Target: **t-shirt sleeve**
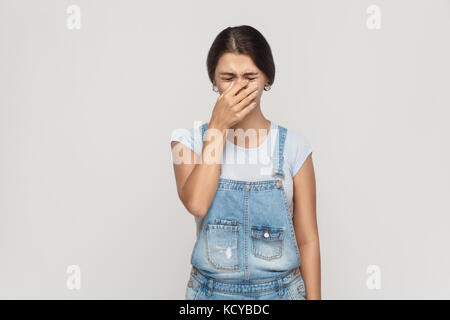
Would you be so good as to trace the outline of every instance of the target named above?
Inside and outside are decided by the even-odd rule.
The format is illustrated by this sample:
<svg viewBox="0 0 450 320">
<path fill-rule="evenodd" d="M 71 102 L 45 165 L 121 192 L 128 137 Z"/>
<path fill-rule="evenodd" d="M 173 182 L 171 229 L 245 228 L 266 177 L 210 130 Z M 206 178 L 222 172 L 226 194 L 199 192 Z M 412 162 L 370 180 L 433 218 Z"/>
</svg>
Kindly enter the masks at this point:
<svg viewBox="0 0 450 320">
<path fill-rule="evenodd" d="M 313 151 L 310 142 L 302 132 L 298 130 L 289 130 L 288 133 L 289 138 L 286 143 L 287 145 L 289 142 L 288 155 L 288 159 L 290 163 L 291 173 L 293 178 L 297 174 L 300 169 L 308 156 Z"/>
<path fill-rule="evenodd" d="M 194 132 L 194 128 L 177 128 L 172 132 L 171 137 L 171 142 L 174 141 L 178 141 L 180 142 L 200 156 L 201 156 L 202 151 L 202 147 L 201 138 L 200 134 L 195 135 Z"/>
</svg>

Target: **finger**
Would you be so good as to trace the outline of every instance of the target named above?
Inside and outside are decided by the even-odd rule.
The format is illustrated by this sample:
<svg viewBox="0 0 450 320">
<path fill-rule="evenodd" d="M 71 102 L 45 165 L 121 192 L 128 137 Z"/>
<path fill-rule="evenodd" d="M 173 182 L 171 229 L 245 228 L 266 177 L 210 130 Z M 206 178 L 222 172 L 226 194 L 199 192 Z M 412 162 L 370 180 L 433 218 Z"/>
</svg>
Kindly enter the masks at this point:
<svg viewBox="0 0 450 320">
<path fill-rule="evenodd" d="M 238 82 L 234 85 L 233 86 L 227 94 L 228 95 L 231 97 L 234 97 L 239 90 L 240 90 L 245 87 L 246 87 L 249 81 L 248 79 L 246 80 L 245 80 Z"/>
<path fill-rule="evenodd" d="M 233 80 L 228 87 L 224 90 L 222 94 L 226 94 L 232 89 L 236 82 L 237 81 Z"/>
<path fill-rule="evenodd" d="M 256 92 L 257 94 L 258 87 L 257 83 L 254 83 L 250 85 L 249 84 L 247 88 L 243 90 L 233 98 L 233 104 L 237 104 L 250 95 L 250 96 Z"/>
<path fill-rule="evenodd" d="M 256 101 L 257 95 L 258 95 L 258 91 L 256 89 L 252 89 L 254 90 L 247 96 L 238 103 L 233 106 L 233 107 L 237 112 L 241 110 L 251 103 L 251 102 Z"/>
<path fill-rule="evenodd" d="M 220 94 L 219 98 L 221 98 L 225 95 L 228 94 L 228 93 L 233 87 L 235 83 L 234 79 L 225 90 Z"/>
<path fill-rule="evenodd" d="M 237 113 L 240 119 L 246 118 L 244 117 L 248 115 L 248 114 L 256 108 L 256 101 L 254 101 L 255 103 L 254 105 L 253 102 L 252 102 L 244 107 L 242 110 Z"/>
</svg>

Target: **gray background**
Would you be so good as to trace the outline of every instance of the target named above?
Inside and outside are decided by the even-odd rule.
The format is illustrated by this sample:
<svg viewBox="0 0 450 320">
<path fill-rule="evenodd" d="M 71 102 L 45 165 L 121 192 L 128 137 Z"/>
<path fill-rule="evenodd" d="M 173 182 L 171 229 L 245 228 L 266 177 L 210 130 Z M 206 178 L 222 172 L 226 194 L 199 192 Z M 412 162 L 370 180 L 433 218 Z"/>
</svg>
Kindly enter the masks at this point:
<svg viewBox="0 0 450 320">
<path fill-rule="evenodd" d="M 450 1 L 416 1 L 230 1 L 28 1 L 1 1 L 0 6 L 0 298 L 64 298 L 183 299 L 190 268 L 189 260 L 195 237 L 194 218 L 186 211 L 177 196 L 170 151 L 170 134 L 177 127 L 192 127 L 195 120 L 208 121 L 217 96 L 211 89 L 206 70 L 206 54 L 215 36 L 227 26 L 250 24 L 263 33 L 272 48 L 277 70 L 272 90 L 264 93 L 261 104 L 265 116 L 289 128 L 299 128 L 311 141 L 317 181 L 317 208 L 322 260 L 323 299 L 450 298 L 449 216 L 450 162 L 448 122 L 450 101 Z M 81 30 L 68 30 L 66 8 L 73 3 L 81 8 Z M 81 290 L 69 290 L 66 285 L 68 265 L 81 266 Z M 366 9 L 373 4 L 381 8 L 381 30 L 368 30 Z M 380 266 L 382 288 L 372 291 L 366 286 L 368 265 Z"/>
</svg>

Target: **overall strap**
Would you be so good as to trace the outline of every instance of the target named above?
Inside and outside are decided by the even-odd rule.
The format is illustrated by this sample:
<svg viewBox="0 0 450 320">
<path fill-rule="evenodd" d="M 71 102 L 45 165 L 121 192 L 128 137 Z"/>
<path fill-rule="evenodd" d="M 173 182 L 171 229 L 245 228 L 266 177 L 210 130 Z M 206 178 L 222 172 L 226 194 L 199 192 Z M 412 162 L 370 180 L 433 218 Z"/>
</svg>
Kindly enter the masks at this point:
<svg viewBox="0 0 450 320">
<path fill-rule="evenodd" d="M 278 152 L 278 154 L 274 154 L 272 158 L 273 160 L 273 174 L 281 177 L 284 178 L 283 166 L 284 158 L 283 154 L 284 150 L 285 138 L 286 138 L 287 130 L 286 128 L 280 125 L 278 125 L 278 137 L 277 141 L 278 149 L 275 145 L 275 149 L 274 152 Z"/>
<path fill-rule="evenodd" d="M 202 147 L 204 142 L 204 141 L 207 129 L 208 129 L 209 122 L 205 122 L 205 123 L 201 125 L 201 131 L 202 143 Z M 222 164 L 220 167 L 220 175 L 221 177 L 222 169 Z"/>
<path fill-rule="evenodd" d="M 201 131 L 202 143 L 203 143 L 206 131 L 209 123 L 207 122 L 201 125 Z"/>
</svg>

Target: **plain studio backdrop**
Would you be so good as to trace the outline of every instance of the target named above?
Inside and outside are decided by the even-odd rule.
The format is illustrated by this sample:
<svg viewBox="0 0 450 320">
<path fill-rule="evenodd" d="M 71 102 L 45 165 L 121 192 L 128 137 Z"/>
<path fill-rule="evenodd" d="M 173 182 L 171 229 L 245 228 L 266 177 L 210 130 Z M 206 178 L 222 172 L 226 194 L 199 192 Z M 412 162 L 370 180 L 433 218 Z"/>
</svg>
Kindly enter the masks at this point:
<svg viewBox="0 0 450 320">
<path fill-rule="evenodd" d="M 183 299 L 190 270 L 190 257 L 195 239 L 195 222 L 177 197 L 170 146 L 171 131 L 194 126 L 194 121 L 209 121 L 217 97 L 206 74 L 206 54 L 216 35 L 226 27 L 247 24 L 259 29 L 271 46 L 276 66 L 275 82 L 270 91 L 264 93 L 260 104 L 266 117 L 286 127 L 301 130 L 312 144 L 317 183 L 317 211 L 321 250 L 323 299 L 450 298 L 449 214 L 450 170 L 449 136 L 450 76 L 450 0 L 418 1 L 364 1 L 360 0 L 322 1 L 114 1 L 108 0 L 34 1 L 0 0 L 0 298 L 117 299 Z M 70 27 L 74 13 L 79 12 L 80 29 Z"/>
</svg>

